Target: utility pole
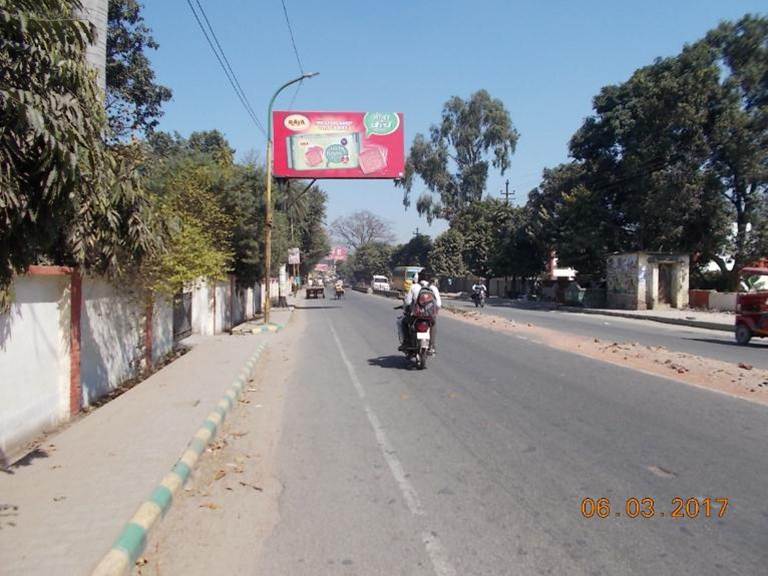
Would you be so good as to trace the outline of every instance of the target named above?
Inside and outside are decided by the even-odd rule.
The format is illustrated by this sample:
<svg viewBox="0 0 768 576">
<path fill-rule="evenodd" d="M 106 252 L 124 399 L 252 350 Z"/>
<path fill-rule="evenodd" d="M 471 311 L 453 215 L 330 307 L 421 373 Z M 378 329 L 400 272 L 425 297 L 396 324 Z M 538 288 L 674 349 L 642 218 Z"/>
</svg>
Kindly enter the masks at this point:
<svg viewBox="0 0 768 576">
<path fill-rule="evenodd" d="M 501 192 L 502 195 L 505 196 L 505 201 L 508 206 L 509 202 L 509 200 L 511 195 L 514 200 L 515 191 L 513 190 L 510 194 L 509 185 L 509 180 L 508 178 L 505 182 L 505 191 Z"/>
<path fill-rule="evenodd" d="M 265 324 L 269 324 L 269 319 L 271 303 L 270 285 L 271 277 L 271 234 L 273 225 L 271 192 L 272 188 L 272 155 L 273 147 L 272 124 L 272 109 L 277 96 L 286 88 L 291 85 L 301 81 L 318 75 L 318 73 L 307 73 L 285 83 L 276 90 L 269 103 L 267 115 L 267 154 L 266 163 L 267 165 L 266 176 L 265 209 L 265 246 L 264 261 L 265 265 L 264 280 L 265 289 L 264 320 Z"/>
<path fill-rule="evenodd" d="M 414 237 L 416 237 L 420 236 L 419 228 L 417 227 L 415 231 L 414 232 Z"/>
</svg>

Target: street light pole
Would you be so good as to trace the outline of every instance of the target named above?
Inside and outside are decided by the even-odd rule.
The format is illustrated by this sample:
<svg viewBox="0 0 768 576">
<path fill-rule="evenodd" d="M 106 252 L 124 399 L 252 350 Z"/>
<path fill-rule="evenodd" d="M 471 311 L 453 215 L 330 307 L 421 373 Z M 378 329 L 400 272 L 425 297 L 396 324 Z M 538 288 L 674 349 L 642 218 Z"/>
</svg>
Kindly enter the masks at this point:
<svg viewBox="0 0 768 576">
<path fill-rule="evenodd" d="M 269 323 L 271 303 L 270 285 L 271 275 L 271 244 L 272 228 L 273 224 L 271 191 L 272 185 L 272 158 L 273 152 L 272 121 L 272 108 L 277 97 L 284 89 L 293 84 L 320 74 L 316 72 L 314 73 L 307 73 L 287 82 L 278 88 L 273 95 L 269 103 L 267 117 L 267 159 L 265 205 L 265 248 L 264 261 L 265 265 L 264 280 L 265 289 L 264 320 L 265 324 Z"/>
</svg>

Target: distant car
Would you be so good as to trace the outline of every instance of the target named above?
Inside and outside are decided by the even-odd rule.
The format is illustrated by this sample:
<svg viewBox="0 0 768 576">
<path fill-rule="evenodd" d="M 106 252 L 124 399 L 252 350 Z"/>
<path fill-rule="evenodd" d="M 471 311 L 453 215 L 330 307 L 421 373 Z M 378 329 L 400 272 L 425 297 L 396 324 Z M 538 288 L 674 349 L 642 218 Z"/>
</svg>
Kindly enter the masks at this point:
<svg viewBox="0 0 768 576">
<path fill-rule="evenodd" d="M 386 291 L 390 291 L 390 286 L 389 281 L 387 277 L 382 275 L 374 275 L 372 279 L 371 286 L 374 290 Z"/>
</svg>

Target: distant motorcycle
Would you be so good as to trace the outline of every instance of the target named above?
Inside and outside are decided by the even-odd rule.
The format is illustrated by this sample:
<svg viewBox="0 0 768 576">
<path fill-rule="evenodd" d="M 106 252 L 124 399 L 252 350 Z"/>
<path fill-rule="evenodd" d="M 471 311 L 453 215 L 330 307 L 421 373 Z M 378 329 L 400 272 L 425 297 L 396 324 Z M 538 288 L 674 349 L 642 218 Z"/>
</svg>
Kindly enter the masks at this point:
<svg viewBox="0 0 768 576">
<path fill-rule="evenodd" d="M 471 297 L 474 302 L 476 307 L 480 307 L 483 308 L 485 304 L 486 296 L 485 290 L 477 290 L 473 292 Z"/>
</svg>

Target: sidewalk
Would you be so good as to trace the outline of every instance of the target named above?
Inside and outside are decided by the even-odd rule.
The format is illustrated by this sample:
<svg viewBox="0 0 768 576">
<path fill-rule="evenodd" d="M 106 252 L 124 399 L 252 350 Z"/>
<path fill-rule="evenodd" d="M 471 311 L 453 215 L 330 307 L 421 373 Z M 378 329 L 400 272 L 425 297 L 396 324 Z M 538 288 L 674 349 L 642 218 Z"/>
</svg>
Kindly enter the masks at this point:
<svg viewBox="0 0 768 576">
<path fill-rule="evenodd" d="M 490 308 L 497 307 L 517 308 L 523 310 L 545 310 L 565 312 L 609 316 L 643 320 L 731 332 L 734 330 L 734 314 L 726 312 L 720 312 L 692 309 L 681 309 L 625 310 L 589 308 L 562 305 L 552 302 L 502 298 L 498 297 L 489 297 L 487 304 Z M 446 294 L 443 298 L 460 302 L 469 300 L 456 294 Z"/>
<path fill-rule="evenodd" d="M 3 574 L 45 575 L 60 574 L 87 576 L 111 546 L 137 508 L 175 463 L 196 431 L 259 345 L 271 338 L 264 333 L 239 336 L 222 335 L 190 338 L 192 350 L 132 389 L 63 430 L 47 438 L 40 448 L 6 472 L 0 471 L 0 567 Z M 275 310 L 273 321 L 285 325 L 291 312 Z"/>
</svg>

